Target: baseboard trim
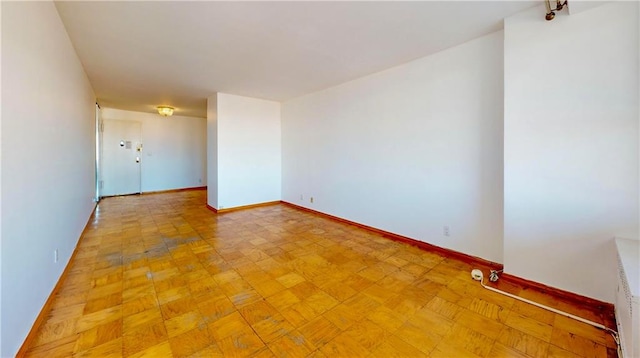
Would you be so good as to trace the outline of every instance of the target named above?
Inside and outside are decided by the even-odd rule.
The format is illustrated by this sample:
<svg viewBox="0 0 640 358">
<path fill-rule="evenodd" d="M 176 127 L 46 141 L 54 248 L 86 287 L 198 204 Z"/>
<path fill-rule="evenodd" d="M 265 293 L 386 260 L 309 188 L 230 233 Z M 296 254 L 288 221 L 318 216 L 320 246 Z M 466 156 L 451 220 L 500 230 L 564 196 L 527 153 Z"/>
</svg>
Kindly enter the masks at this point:
<svg viewBox="0 0 640 358">
<path fill-rule="evenodd" d="M 603 324 L 609 328 L 616 329 L 615 317 L 613 304 L 604 302 L 577 294 L 518 277 L 507 273 L 501 273 L 497 286 L 516 287 L 523 289 L 534 290 L 551 296 L 559 300 L 589 311 L 597 315 L 601 318 Z M 483 271 L 494 270 L 502 270 L 504 265 L 484 259 L 449 249 L 430 244 L 363 224 L 352 221 L 288 202 L 280 201 L 285 205 L 292 207 L 299 210 L 308 212 L 336 221 L 361 228 L 381 235 L 385 238 L 415 246 L 423 250 L 442 254 L 443 256 L 455 259 L 473 265 L 473 268 L 483 269 Z M 496 284 L 487 282 L 487 283 L 493 286 Z"/>
<path fill-rule="evenodd" d="M 130 194 L 126 194 L 108 195 L 102 196 L 101 195 L 100 200 L 108 198 L 120 197 L 124 197 L 131 196 L 141 195 L 143 193 L 128 193 Z"/>
<path fill-rule="evenodd" d="M 69 272 L 71 265 L 77 254 L 81 241 L 94 217 L 97 206 L 95 203 L 94 207 L 70 257 L 65 267 L 56 284 L 50 294 L 33 324 L 28 334 L 20 348 L 16 354 L 16 357 L 24 357 L 33 341 L 39 329 L 44 322 L 51 309 L 51 307 L 55 298 L 66 278 Z"/>
<path fill-rule="evenodd" d="M 207 204 L 206 203 L 206 208 L 217 214 L 218 212 L 219 211 L 215 208 Z"/>
<path fill-rule="evenodd" d="M 411 238 L 387 231 L 332 215 L 284 201 L 280 201 L 285 205 L 304 211 L 310 212 L 324 217 L 350 225 L 356 226 L 361 228 L 381 235 L 386 238 L 394 241 L 401 242 L 414 246 L 426 251 L 435 252 L 439 253 L 446 257 L 452 258 L 470 264 L 478 266 L 482 268 L 493 270 L 502 270 L 504 265 L 453 250 L 444 248 Z"/>
<path fill-rule="evenodd" d="M 143 192 L 140 194 L 144 195 L 157 194 L 172 193 L 188 191 L 205 190 L 207 189 L 207 186 L 199 186 L 197 187 L 191 187 L 175 189 L 164 190 Z"/>
<path fill-rule="evenodd" d="M 237 211 L 256 208 L 261 207 L 277 205 L 278 205 L 282 202 L 279 200 L 277 201 L 272 201 L 260 203 L 246 205 L 227 208 L 218 209 L 214 208 L 207 204 L 207 208 L 215 213 L 220 214 Z"/>
<path fill-rule="evenodd" d="M 615 313 L 614 304 L 605 302 L 592 298 L 584 296 L 568 291 L 553 287 L 506 273 L 501 273 L 499 282 L 505 283 L 509 285 L 516 286 L 527 290 L 531 290 L 552 296 L 560 301 L 567 303 L 573 306 L 581 308 L 595 314 L 600 317 L 604 325 L 614 330 L 617 330 L 615 318 Z"/>
</svg>

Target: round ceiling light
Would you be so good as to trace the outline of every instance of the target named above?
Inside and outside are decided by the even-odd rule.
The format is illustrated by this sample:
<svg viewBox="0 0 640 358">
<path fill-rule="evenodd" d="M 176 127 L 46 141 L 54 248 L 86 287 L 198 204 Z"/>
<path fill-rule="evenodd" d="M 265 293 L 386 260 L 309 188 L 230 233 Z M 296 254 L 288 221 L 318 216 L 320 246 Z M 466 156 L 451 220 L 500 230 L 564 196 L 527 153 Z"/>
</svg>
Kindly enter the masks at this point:
<svg viewBox="0 0 640 358">
<path fill-rule="evenodd" d="M 169 106 L 158 106 L 157 109 L 159 114 L 166 117 L 166 116 L 170 116 L 173 114 L 174 110 L 174 108 Z"/>
</svg>

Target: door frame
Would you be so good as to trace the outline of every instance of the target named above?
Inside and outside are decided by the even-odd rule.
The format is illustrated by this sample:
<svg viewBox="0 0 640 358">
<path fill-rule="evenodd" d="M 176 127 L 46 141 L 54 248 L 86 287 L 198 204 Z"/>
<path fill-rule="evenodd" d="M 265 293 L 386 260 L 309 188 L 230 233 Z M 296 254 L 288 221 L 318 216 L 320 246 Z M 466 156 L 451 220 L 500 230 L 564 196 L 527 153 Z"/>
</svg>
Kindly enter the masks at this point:
<svg viewBox="0 0 640 358">
<path fill-rule="evenodd" d="M 99 202 L 101 198 L 101 190 L 103 185 L 102 178 L 101 166 L 102 154 L 102 133 L 104 130 L 103 124 L 101 116 L 101 110 L 100 105 L 96 101 L 95 116 L 95 169 L 94 173 L 95 183 L 95 193 L 94 202 Z"/>
</svg>

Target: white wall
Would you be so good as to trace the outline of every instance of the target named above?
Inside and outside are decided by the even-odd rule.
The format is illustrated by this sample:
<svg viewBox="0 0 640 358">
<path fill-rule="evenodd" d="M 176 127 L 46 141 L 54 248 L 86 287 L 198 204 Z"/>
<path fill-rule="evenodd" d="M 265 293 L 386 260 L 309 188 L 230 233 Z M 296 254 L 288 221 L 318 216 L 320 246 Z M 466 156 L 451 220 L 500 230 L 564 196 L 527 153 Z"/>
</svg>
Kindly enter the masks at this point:
<svg viewBox="0 0 640 358">
<path fill-rule="evenodd" d="M 614 236 L 638 237 L 638 13 L 635 1 L 608 4 L 570 16 L 557 16 L 551 23 L 544 20 L 542 8 L 535 8 L 505 19 L 504 69 L 505 91 L 505 136 L 504 140 L 505 168 L 504 208 L 505 216 L 505 272 L 562 289 L 613 303 L 615 288 Z"/>
<path fill-rule="evenodd" d="M 94 206 L 95 112 L 95 98 L 91 87 L 52 2 L 2 2 L 2 9 L 2 176 L 2 275 L 1 279 L 2 293 L 1 319 L 2 324 L 0 356 L 13 356 L 19 348 L 56 283 L 71 255 Z M 54 249 L 59 249 L 59 262 L 54 264 Z"/>
<path fill-rule="evenodd" d="M 157 114 L 146 113 L 106 108 L 102 108 L 102 120 L 127 120 L 140 122 L 143 147 L 141 162 L 141 188 L 143 192 L 157 191 L 205 186 L 207 182 L 206 171 L 207 160 L 206 155 L 206 119 L 202 118 L 179 116 L 164 117 Z"/>
<path fill-rule="evenodd" d="M 218 150 L 217 127 L 217 93 L 207 99 L 207 188 L 207 204 L 211 207 L 218 208 Z"/>
<path fill-rule="evenodd" d="M 0 189 L 0 280 L 1 282 L 2 274 L 2 257 L 1 253 L 2 243 L 2 190 Z M 2 138 L 2 132 L 1 128 L 2 118 L 2 112 L 0 109 L 0 187 L 2 189 L 2 144 L 1 146 Z M 0 318 L 0 357 L 3 351 L 2 349 L 3 345 L 2 340 L 2 319 Z M 0 45 L 0 88 L 2 85 L 2 58 L 1 54 L 2 50 Z M 0 315 L 1 317 L 2 311 L 2 285 L 0 282 Z M 0 3 L 0 35 L 1 37 L 2 15 L 2 7 Z M 0 89 L 0 105 L 2 102 L 2 92 Z M 1 39 L 0 42 L 1 45 Z"/>
<path fill-rule="evenodd" d="M 502 263 L 502 203 L 503 33 L 497 32 L 416 61 L 283 103 L 282 116 L 283 200 L 412 238 Z M 444 225 L 450 226 L 450 237 L 443 236 Z"/>
<path fill-rule="evenodd" d="M 0 110 L 0 281 L 2 281 L 2 124 L 2 110 Z M 0 45 L 0 88 L 2 86 L 2 49 Z M 0 317 L 0 357 L 2 354 L 2 320 Z M 0 37 L 2 34 L 2 6 L 0 3 Z M 0 314 L 2 313 L 2 283 L 0 282 Z M 0 89 L 0 105 L 2 102 L 2 92 Z M 0 44 L 3 42 L 0 39 Z"/>
<path fill-rule="evenodd" d="M 217 160 L 218 184 L 218 209 L 261 203 L 280 200 L 281 196 L 281 142 L 280 103 L 271 101 L 218 93 L 217 98 L 217 142 L 218 156 Z"/>
</svg>

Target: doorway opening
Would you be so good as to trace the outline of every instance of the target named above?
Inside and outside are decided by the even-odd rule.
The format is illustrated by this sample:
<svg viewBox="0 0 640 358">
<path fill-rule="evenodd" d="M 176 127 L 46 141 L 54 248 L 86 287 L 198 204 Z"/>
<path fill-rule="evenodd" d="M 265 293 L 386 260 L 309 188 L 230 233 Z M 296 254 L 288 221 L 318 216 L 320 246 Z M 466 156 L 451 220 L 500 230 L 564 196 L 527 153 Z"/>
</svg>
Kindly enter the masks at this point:
<svg viewBox="0 0 640 358">
<path fill-rule="evenodd" d="M 108 119 L 104 118 L 100 107 L 96 104 L 96 174 L 96 202 L 105 197 L 137 194 L 141 194 L 141 153 L 142 149 L 141 134 L 141 123 L 137 121 Z"/>
</svg>

